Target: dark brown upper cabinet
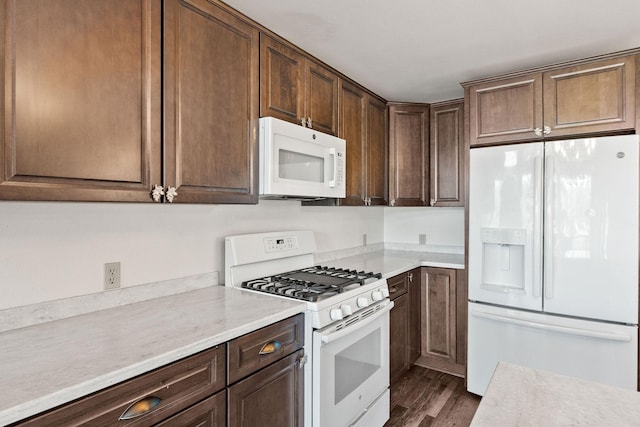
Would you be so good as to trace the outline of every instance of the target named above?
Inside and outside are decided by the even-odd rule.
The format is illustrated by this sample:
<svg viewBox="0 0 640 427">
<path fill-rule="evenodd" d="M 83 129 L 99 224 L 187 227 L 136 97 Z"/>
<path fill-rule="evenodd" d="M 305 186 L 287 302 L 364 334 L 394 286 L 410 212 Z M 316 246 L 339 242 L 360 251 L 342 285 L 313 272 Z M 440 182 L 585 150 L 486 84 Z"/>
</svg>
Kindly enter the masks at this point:
<svg viewBox="0 0 640 427">
<path fill-rule="evenodd" d="M 428 205 L 430 185 L 429 160 L 430 156 L 429 143 L 429 130 L 430 110 L 428 104 L 389 103 L 389 206 L 423 206 Z"/>
<path fill-rule="evenodd" d="M 0 10 L 1 39 L 0 68 L 2 105 L 0 109 L 3 127 L 0 139 L 0 200 L 49 200 L 151 202 L 150 192 L 153 185 L 161 183 L 161 3 L 156 0 L 72 1 L 51 0 L 46 2 L 3 1 Z"/>
<path fill-rule="evenodd" d="M 562 137 L 631 131 L 635 128 L 636 78 L 636 55 L 616 56 L 608 55 L 602 59 L 577 61 L 560 66 L 542 68 L 530 73 L 508 76 L 503 78 L 497 77 L 463 84 L 469 104 L 469 115 L 470 145 L 474 146 L 558 138 Z"/>
<path fill-rule="evenodd" d="M 436 103 L 430 105 L 430 191 L 429 206 L 464 206 L 465 201 L 464 192 L 465 163 L 464 158 L 464 103 L 462 99 Z"/>
<path fill-rule="evenodd" d="M 260 116 L 271 116 L 318 130 L 333 135 L 337 135 L 338 127 L 338 94 L 339 76 L 331 70 L 308 56 L 303 52 L 291 46 L 262 33 L 260 37 Z"/>
<path fill-rule="evenodd" d="M 164 11 L 164 51 L 165 73 L 164 79 L 165 183 L 166 187 L 175 187 L 178 194 L 174 202 L 199 203 L 258 203 L 258 136 L 257 132 L 259 101 L 259 32 L 256 28 L 226 11 L 220 5 L 204 0 L 167 0 Z"/>
<path fill-rule="evenodd" d="M 27 200 L 151 202 L 153 188 L 178 191 L 174 202 L 201 203 L 256 203 L 258 190 L 257 161 L 257 124 L 259 103 L 259 31 L 233 14 L 221 3 L 202 0 L 129 0 L 83 1 L 50 0 L 46 2 L 4 1 L 0 18 L 2 25 L 2 86 L 4 127 L 0 144 L 0 199 Z"/>
<path fill-rule="evenodd" d="M 389 103 L 389 162 L 390 178 L 389 182 L 390 206 L 464 206 L 463 184 L 464 180 L 464 140 L 463 136 L 464 108 L 463 99 L 430 104 Z"/>
<path fill-rule="evenodd" d="M 360 206 L 387 205 L 387 121 L 386 104 L 356 85 L 341 79 L 340 86 L 340 107 L 338 136 L 346 140 L 347 152 L 346 198 L 337 200 L 337 204 L 348 206 Z"/>
</svg>

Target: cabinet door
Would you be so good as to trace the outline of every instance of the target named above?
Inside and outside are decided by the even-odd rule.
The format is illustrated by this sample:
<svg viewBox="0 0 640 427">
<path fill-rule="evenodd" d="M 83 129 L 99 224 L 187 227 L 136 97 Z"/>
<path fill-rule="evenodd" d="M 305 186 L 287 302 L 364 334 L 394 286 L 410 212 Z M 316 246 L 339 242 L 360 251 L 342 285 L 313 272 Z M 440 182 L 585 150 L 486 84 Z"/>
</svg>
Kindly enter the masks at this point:
<svg viewBox="0 0 640 427">
<path fill-rule="evenodd" d="M 338 93 L 339 79 L 337 75 L 314 61 L 306 59 L 305 104 L 305 116 L 311 119 L 311 128 L 333 135 L 337 135 L 338 129 Z"/>
<path fill-rule="evenodd" d="M 635 129 L 635 56 L 628 56 L 563 68 L 544 73 L 543 77 L 544 91 L 544 125 L 550 129 L 549 137 L 554 137 Z"/>
<path fill-rule="evenodd" d="M 300 350 L 292 354 L 250 376 L 228 388 L 228 427 L 268 426 L 302 427 L 304 422 L 304 413 L 303 370 L 300 365 L 300 361 L 304 354 L 304 350 Z"/>
<path fill-rule="evenodd" d="M 431 108 L 430 157 L 430 206 L 464 206 L 464 140 L 463 133 L 464 103 L 461 99 L 454 102 L 432 104 Z"/>
<path fill-rule="evenodd" d="M 304 116 L 304 98 L 305 58 L 301 53 L 283 44 L 264 34 L 260 34 L 260 117 L 272 116 L 280 119 L 299 124 Z"/>
<path fill-rule="evenodd" d="M 342 80 L 340 84 L 339 130 L 338 136 L 346 140 L 346 197 L 339 200 L 340 205 L 363 206 L 365 197 L 365 172 L 366 116 L 365 116 L 367 96 L 363 90 Z"/>
<path fill-rule="evenodd" d="M 456 365 L 456 270 L 435 268 L 424 268 L 424 284 L 422 297 L 424 310 L 423 315 L 423 326 L 422 355 L 439 365 Z"/>
<path fill-rule="evenodd" d="M 390 206 L 426 206 L 429 196 L 429 106 L 413 104 L 390 104 L 389 109 L 389 192 Z"/>
<path fill-rule="evenodd" d="M 366 179 L 366 194 L 370 201 L 370 205 L 387 205 L 387 119 L 386 104 L 369 95 L 367 96 L 366 119 Z"/>
<path fill-rule="evenodd" d="M 541 136 L 536 136 L 535 129 L 542 129 L 543 125 L 542 94 L 542 75 L 537 73 L 499 81 L 490 82 L 469 87 L 469 109 L 470 145 L 475 146 L 496 143 L 527 141 L 541 139 Z"/>
<path fill-rule="evenodd" d="M 256 203 L 258 196 L 257 130 L 258 120 L 258 70 L 259 36 L 258 30 L 230 14 L 217 5 L 205 0 L 167 0 L 165 4 L 164 52 L 165 66 L 164 84 L 165 165 L 165 184 L 178 188 L 176 202 L 203 203 Z"/>
<path fill-rule="evenodd" d="M 408 272 L 407 275 L 409 306 L 408 320 L 409 326 L 408 355 L 409 366 L 413 364 L 418 360 L 421 354 L 422 321 L 421 317 L 422 309 L 422 298 L 421 269 L 417 268 Z"/>
<path fill-rule="evenodd" d="M 141 201 L 151 201 L 150 189 L 161 181 L 160 72 L 161 3 L 156 0 L 51 0 L 47 1 L 3 1 L 0 16 L 2 52 L 0 56 L 0 95 L 3 100 L 0 110 L 3 126 L 0 138 L 0 199 L 11 200 Z"/>
<path fill-rule="evenodd" d="M 410 365 L 408 348 L 409 340 L 409 297 L 406 293 L 393 300 L 394 306 L 390 312 L 390 351 L 389 355 L 390 367 L 390 382 L 394 383 L 406 372 Z"/>
<path fill-rule="evenodd" d="M 225 390 L 224 390 L 196 404 L 174 416 L 154 426 L 157 427 L 189 426 L 208 427 L 226 427 L 226 399 L 227 395 Z"/>
</svg>

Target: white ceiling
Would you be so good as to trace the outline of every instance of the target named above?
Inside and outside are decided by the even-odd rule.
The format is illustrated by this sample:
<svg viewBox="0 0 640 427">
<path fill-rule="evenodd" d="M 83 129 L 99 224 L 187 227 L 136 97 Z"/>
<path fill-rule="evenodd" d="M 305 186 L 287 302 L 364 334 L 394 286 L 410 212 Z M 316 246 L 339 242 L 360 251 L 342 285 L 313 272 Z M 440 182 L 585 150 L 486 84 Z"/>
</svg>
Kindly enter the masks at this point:
<svg viewBox="0 0 640 427">
<path fill-rule="evenodd" d="M 231 6 L 390 101 L 431 102 L 462 97 L 463 93 L 459 83 L 493 75 L 608 53 L 640 46 L 640 0 L 365 0 L 224 0 Z"/>
</svg>

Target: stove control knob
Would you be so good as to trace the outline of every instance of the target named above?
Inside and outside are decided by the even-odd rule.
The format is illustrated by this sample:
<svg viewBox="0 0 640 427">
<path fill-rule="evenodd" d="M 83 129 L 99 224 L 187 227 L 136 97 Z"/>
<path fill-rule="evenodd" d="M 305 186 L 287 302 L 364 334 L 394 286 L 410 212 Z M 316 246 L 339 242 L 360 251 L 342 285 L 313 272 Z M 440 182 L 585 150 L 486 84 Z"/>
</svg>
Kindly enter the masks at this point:
<svg viewBox="0 0 640 427">
<path fill-rule="evenodd" d="M 389 298 L 389 292 L 388 288 L 381 288 L 380 291 L 382 294 L 384 298 Z"/>
<path fill-rule="evenodd" d="M 361 308 L 367 307 L 369 304 L 369 302 L 367 298 L 365 297 L 358 297 L 356 302 L 358 307 Z"/>
<path fill-rule="evenodd" d="M 371 297 L 373 301 L 379 301 L 383 299 L 383 296 L 381 291 L 377 290 L 372 292 Z"/>
<path fill-rule="evenodd" d="M 353 310 L 350 304 L 344 304 L 340 306 L 342 313 L 345 317 L 350 315 L 353 314 Z"/>
<path fill-rule="evenodd" d="M 335 321 L 342 320 L 343 318 L 343 314 L 341 309 L 339 308 L 332 308 L 330 311 L 330 319 Z"/>
</svg>

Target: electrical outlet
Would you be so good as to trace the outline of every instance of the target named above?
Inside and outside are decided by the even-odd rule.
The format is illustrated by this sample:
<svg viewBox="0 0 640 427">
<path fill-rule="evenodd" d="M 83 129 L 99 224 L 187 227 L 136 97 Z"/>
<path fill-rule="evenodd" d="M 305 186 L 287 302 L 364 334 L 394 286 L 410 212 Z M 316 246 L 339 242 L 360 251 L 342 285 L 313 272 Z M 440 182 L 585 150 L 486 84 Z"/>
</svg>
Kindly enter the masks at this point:
<svg viewBox="0 0 640 427">
<path fill-rule="evenodd" d="M 419 244 L 422 245 L 426 245 L 426 234 L 419 234 Z"/>
<path fill-rule="evenodd" d="M 121 266 L 120 262 L 114 262 L 110 263 L 104 263 L 104 290 L 116 289 L 121 286 Z"/>
<path fill-rule="evenodd" d="M 362 234 L 362 245 L 365 246 L 367 245 L 367 234 L 365 233 L 366 234 Z"/>
</svg>

